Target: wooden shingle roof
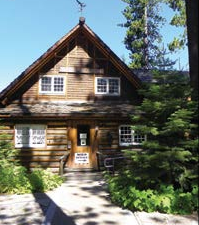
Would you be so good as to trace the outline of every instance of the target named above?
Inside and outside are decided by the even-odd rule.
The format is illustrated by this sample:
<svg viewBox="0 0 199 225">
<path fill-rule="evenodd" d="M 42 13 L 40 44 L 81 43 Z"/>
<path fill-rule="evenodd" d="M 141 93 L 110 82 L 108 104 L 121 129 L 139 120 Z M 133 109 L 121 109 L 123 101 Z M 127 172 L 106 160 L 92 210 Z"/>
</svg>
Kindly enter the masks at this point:
<svg viewBox="0 0 199 225">
<path fill-rule="evenodd" d="M 122 117 L 127 117 L 135 113 L 135 107 L 128 102 L 113 102 L 105 101 L 103 102 L 95 102 L 97 103 L 91 102 L 42 102 L 34 104 L 25 104 L 21 105 L 17 104 L 12 104 L 0 110 L 0 118 L 2 114 L 2 116 L 6 117 L 6 115 L 13 118 L 16 117 L 20 117 L 31 116 L 31 118 L 36 117 L 42 118 L 49 117 L 66 117 L 73 116 L 71 117 L 78 116 L 91 116 L 95 117 L 110 116 L 116 115 Z"/>
</svg>

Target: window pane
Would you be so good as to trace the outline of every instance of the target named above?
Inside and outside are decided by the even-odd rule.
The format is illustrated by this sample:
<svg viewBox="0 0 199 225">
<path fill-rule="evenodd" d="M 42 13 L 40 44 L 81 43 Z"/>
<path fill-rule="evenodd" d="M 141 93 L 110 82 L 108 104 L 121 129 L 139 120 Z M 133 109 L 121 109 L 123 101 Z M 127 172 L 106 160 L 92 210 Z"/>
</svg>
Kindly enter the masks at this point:
<svg viewBox="0 0 199 225">
<path fill-rule="evenodd" d="M 119 80 L 117 79 L 109 79 L 109 93 L 112 94 L 119 94 Z"/>
<path fill-rule="evenodd" d="M 30 134 L 29 127 L 21 127 L 17 130 L 16 139 L 16 144 L 23 145 L 29 145 L 30 141 Z"/>
<path fill-rule="evenodd" d="M 128 144 L 127 145 L 132 143 L 132 136 L 131 127 L 129 126 L 121 126 L 120 129 L 120 144 L 126 144 L 124 145 Z"/>
<path fill-rule="evenodd" d="M 41 129 L 34 128 L 32 131 L 32 142 L 33 146 L 35 144 L 42 144 L 40 145 L 45 144 L 45 131 L 43 130 L 39 130 Z"/>
<path fill-rule="evenodd" d="M 51 77 L 42 77 L 41 80 L 41 91 L 47 91 L 47 92 L 51 91 L 51 84 L 52 80 Z"/>
<path fill-rule="evenodd" d="M 55 77 L 54 80 L 54 91 L 57 92 L 63 92 L 64 88 L 64 78 L 62 77 Z"/>
<path fill-rule="evenodd" d="M 140 143 L 144 142 L 146 138 L 145 139 L 145 135 L 141 135 L 136 133 L 134 135 L 134 142 L 136 143 Z"/>
<path fill-rule="evenodd" d="M 107 80 L 105 79 L 98 78 L 97 81 L 97 92 L 100 93 L 107 93 Z"/>
</svg>

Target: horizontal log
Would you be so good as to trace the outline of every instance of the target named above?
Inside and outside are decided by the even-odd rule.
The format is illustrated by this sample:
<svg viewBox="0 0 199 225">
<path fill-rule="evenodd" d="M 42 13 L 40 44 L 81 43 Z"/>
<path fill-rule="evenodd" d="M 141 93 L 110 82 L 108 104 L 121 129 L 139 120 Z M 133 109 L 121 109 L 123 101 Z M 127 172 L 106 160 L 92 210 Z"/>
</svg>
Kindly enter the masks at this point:
<svg viewBox="0 0 199 225">
<path fill-rule="evenodd" d="M 67 141 L 63 140 L 48 140 L 47 143 L 48 147 L 50 144 L 50 146 L 54 145 L 58 145 L 62 144 L 63 145 L 67 145 Z"/>
<path fill-rule="evenodd" d="M 20 158 L 20 162 L 59 162 L 60 160 L 60 156 L 56 157 L 47 157 L 43 156 L 39 157 L 34 156 L 32 157 L 18 157 Z"/>
<path fill-rule="evenodd" d="M 67 140 L 67 136 L 65 135 L 48 135 L 47 138 L 47 140 L 62 139 L 63 139 Z"/>
<path fill-rule="evenodd" d="M 100 143 L 99 145 L 99 149 L 103 148 L 106 149 L 110 148 L 111 149 L 118 149 L 118 145 L 115 145 L 111 144 L 113 145 L 106 144 L 104 145 Z"/>
<path fill-rule="evenodd" d="M 66 151 L 66 150 L 65 146 L 64 148 L 61 148 L 57 147 L 59 148 L 53 147 L 52 149 L 44 148 L 24 148 L 18 150 L 22 152 L 27 152 L 25 151 L 29 152 L 42 151 L 42 152 L 49 151 Z"/>
<path fill-rule="evenodd" d="M 60 156 L 64 155 L 67 151 L 33 151 L 29 152 L 21 152 L 20 151 L 19 156 L 25 156 L 29 157 L 36 156 Z"/>
<path fill-rule="evenodd" d="M 58 121 L 55 122 L 51 121 L 47 123 L 47 124 L 49 128 L 53 128 L 57 126 L 63 127 L 65 129 L 66 128 L 67 130 L 66 123 L 67 122 L 56 122 Z"/>
<path fill-rule="evenodd" d="M 14 134 L 14 131 L 12 130 L 0 130 L 0 135 L 9 135 Z"/>
<path fill-rule="evenodd" d="M 110 145 L 107 140 L 100 140 L 99 143 L 99 145 L 104 146 Z M 113 146 L 118 146 L 119 143 L 118 140 L 114 140 L 111 142 L 112 146 L 115 145 Z"/>
<path fill-rule="evenodd" d="M 65 145 L 53 145 L 55 146 L 51 145 L 47 145 L 47 149 L 49 150 L 62 149 L 67 150 L 67 146 Z"/>
<path fill-rule="evenodd" d="M 48 163 L 44 162 L 22 162 L 22 165 L 26 166 L 28 168 L 36 168 L 36 169 L 41 167 L 44 168 L 59 168 L 59 162 L 55 163 L 56 162 L 46 162 Z"/>
<path fill-rule="evenodd" d="M 67 130 L 47 130 L 47 135 L 50 134 L 54 134 L 52 135 L 56 134 L 67 135 Z"/>
<path fill-rule="evenodd" d="M 48 130 L 62 130 L 67 131 L 66 125 L 61 126 L 57 127 L 59 126 L 56 124 L 52 125 L 48 125 Z"/>
</svg>

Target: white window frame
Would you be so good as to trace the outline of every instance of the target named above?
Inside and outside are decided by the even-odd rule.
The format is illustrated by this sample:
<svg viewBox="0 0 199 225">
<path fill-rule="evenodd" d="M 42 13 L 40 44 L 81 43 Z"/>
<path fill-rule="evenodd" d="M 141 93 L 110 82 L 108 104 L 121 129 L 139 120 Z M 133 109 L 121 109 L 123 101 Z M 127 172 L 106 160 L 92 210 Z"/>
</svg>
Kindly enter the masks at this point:
<svg viewBox="0 0 199 225">
<path fill-rule="evenodd" d="M 41 75 L 39 81 L 39 93 L 41 94 L 56 95 L 64 95 L 65 93 L 65 76 L 61 75 Z M 44 77 L 51 78 L 51 91 L 42 91 L 42 78 L 46 78 Z M 63 91 L 54 91 L 55 83 L 55 78 L 63 78 Z"/>
<path fill-rule="evenodd" d="M 95 77 L 95 94 L 101 95 L 114 96 L 120 96 L 120 78 L 116 77 Z M 109 91 L 110 85 L 109 83 L 111 79 L 119 81 L 118 82 L 118 93 L 110 93 Z M 98 92 L 98 80 L 101 79 L 106 80 L 107 84 L 106 82 L 106 92 Z"/>
<path fill-rule="evenodd" d="M 46 145 L 46 125 L 36 124 L 38 125 L 28 124 L 17 124 L 15 127 L 15 146 L 16 148 L 29 147 L 35 148 L 38 147 L 45 147 Z M 26 128 L 28 132 L 27 136 L 28 140 L 28 143 L 23 143 L 23 141 L 20 143 L 18 143 L 18 140 L 23 138 L 23 134 L 19 134 L 24 128 Z M 43 135 L 41 139 L 40 135 L 41 137 L 41 134 L 34 134 L 35 129 L 37 131 L 42 131 Z M 37 142 L 38 138 L 39 137 L 41 141 L 42 139 L 42 143 L 34 143 L 34 138 L 35 138 Z"/>
<path fill-rule="evenodd" d="M 120 146 L 125 146 L 138 145 L 142 145 L 143 142 L 147 140 L 147 135 L 141 134 L 140 135 L 141 137 L 142 135 L 141 139 L 145 139 L 141 142 L 136 142 L 136 140 L 135 135 L 139 135 L 138 134 L 136 134 L 131 125 L 126 124 L 124 125 L 120 125 L 119 128 L 119 142 Z M 130 142 L 122 142 L 121 139 L 121 135 L 126 135 L 121 133 L 122 131 L 121 129 L 123 128 L 130 128 L 130 134 L 126 134 L 130 136 Z"/>
</svg>

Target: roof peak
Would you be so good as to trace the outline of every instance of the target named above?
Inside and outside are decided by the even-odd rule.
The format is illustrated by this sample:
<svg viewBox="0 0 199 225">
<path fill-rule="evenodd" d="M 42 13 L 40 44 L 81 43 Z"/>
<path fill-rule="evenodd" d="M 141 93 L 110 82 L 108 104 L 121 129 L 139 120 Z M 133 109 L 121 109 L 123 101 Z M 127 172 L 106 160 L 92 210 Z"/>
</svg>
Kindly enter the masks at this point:
<svg viewBox="0 0 199 225">
<path fill-rule="evenodd" d="M 85 17 L 80 17 L 79 20 L 79 24 L 82 25 L 85 23 Z"/>
</svg>

